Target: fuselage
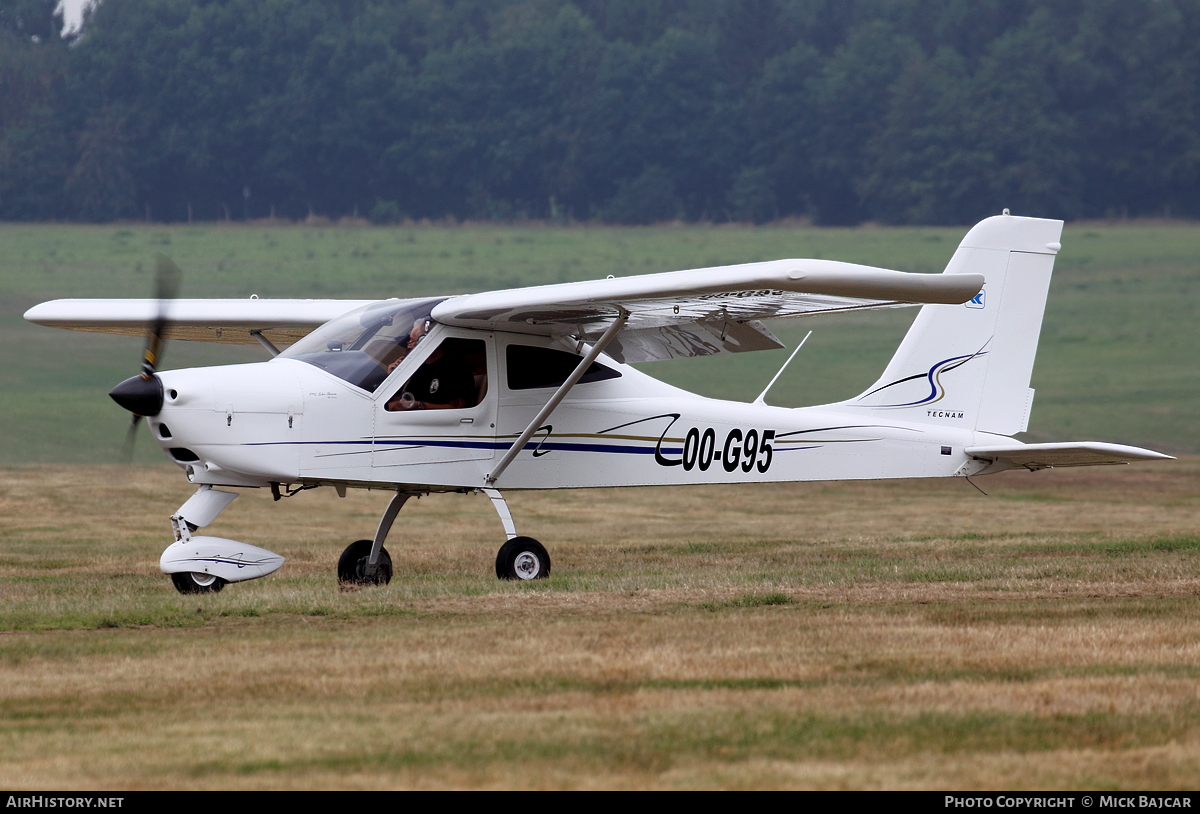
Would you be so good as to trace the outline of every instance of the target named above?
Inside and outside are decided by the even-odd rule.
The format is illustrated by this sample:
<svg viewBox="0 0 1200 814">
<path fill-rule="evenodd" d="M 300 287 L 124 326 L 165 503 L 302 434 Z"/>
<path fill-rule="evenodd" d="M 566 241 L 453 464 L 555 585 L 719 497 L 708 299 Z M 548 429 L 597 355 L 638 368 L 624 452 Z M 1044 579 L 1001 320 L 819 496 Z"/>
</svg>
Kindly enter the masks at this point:
<svg viewBox="0 0 1200 814">
<path fill-rule="evenodd" d="M 430 346 L 453 336 L 484 342 L 487 367 L 478 403 L 458 409 L 395 410 L 395 397 L 429 355 L 413 354 L 369 391 L 307 362 L 282 357 L 263 363 L 162 372 L 165 405 L 150 423 L 156 441 L 199 485 L 264 486 L 273 483 L 335 483 L 384 488 L 402 486 L 439 491 L 481 488 L 496 462 L 525 429 L 556 388 L 530 385 L 528 376 L 508 367 L 523 348 L 563 348 L 553 340 L 518 334 L 489 333 L 438 326 L 430 336 Z M 971 463 L 963 449 L 977 441 L 975 432 L 954 426 L 953 415 L 944 424 L 911 424 L 842 404 L 794 409 L 705 398 L 665 384 L 629 366 L 600 357 L 610 376 L 577 384 L 493 485 L 503 489 L 529 489 L 946 476 L 961 473 Z"/>
</svg>

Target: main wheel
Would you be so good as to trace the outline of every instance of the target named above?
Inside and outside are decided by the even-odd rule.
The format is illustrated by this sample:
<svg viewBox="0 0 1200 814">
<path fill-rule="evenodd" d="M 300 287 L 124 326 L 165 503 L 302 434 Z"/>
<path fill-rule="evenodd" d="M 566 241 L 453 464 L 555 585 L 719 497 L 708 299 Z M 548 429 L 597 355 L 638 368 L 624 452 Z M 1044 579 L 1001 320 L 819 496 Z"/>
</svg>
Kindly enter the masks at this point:
<svg viewBox="0 0 1200 814">
<path fill-rule="evenodd" d="M 182 594 L 191 594 L 218 593 L 227 584 L 225 580 L 210 574 L 191 572 L 179 572 L 170 575 L 175 588 Z"/>
<path fill-rule="evenodd" d="M 496 576 L 503 580 L 521 580 L 544 579 L 549 576 L 551 567 L 550 558 L 546 550 L 537 540 L 527 537 L 516 537 L 503 544 L 498 552 L 496 560 Z"/>
<path fill-rule="evenodd" d="M 337 567 L 338 578 L 340 583 L 352 585 L 385 585 L 390 583 L 393 571 L 392 562 L 386 548 L 382 548 L 374 575 L 367 573 L 367 566 L 374 540 L 360 540 L 353 543 L 346 548 L 339 559 Z"/>
</svg>

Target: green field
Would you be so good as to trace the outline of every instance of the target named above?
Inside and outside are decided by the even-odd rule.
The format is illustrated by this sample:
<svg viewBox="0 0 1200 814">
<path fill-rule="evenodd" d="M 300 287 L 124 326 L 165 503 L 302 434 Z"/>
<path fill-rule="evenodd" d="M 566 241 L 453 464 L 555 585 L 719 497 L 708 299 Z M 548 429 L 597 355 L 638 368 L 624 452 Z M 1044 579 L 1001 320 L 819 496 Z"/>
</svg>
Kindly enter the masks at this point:
<svg viewBox="0 0 1200 814">
<path fill-rule="evenodd" d="M 150 297 L 156 251 L 172 256 L 184 270 L 183 297 L 387 297 L 455 293 L 792 257 L 828 258 L 929 273 L 942 269 L 966 230 L 938 228 L 721 228 L 690 226 L 649 228 L 456 226 L 350 227 L 275 224 L 176 226 L 126 224 L 110 226 L 0 224 L 0 410 L 7 427 L 0 463 L 113 461 L 128 417 L 105 396 L 110 386 L 136 371 L 141 345 L 137 340 L 52 330 L 23 322 L 22 311 L 38 302 L 59 297 Z M 1200 227 L 1192 224 L 1091 224 L 1067 225 L 1050 293 L 1033 384 L 1037 391 L 1028 440 L 1103 440 L 1149 446 L 1168 452 L 1200 451 L 1200 365 L 1195 360 L 1200 292 Z M 875 380 L 915 314 L 915 309 L 775 322 L 771 327 L 792 347 L 812 327 L 814 335 L 772 392 L 772 403 L 797 406 L 851 397 Z M 786 358 L 785 350 L 644 365 L 646 372 L 705 395 L 751 400 Z M 259 348 L 210 347 L 179 342 L 167 348 L 166 368 L 265 359 Z M 151 461 L 158 454 L 145 443 L 140 460 Z"/>
</svg>

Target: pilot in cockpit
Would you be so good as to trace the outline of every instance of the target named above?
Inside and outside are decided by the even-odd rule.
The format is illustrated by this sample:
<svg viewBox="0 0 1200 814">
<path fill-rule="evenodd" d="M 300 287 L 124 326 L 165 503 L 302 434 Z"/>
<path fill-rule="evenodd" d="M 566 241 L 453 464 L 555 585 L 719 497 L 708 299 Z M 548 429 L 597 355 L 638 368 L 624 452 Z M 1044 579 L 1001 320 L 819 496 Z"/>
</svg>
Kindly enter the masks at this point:
<svg viewBox="0 0 1200 814">
<path fill-rule="evenodd" d="M 394 397 L 387 402 L 386 409 L 392 411 L 439 409 L 462 409 L 476 404 L 478 390 L 475 379 L 474 371 L 461 352 L 448 340 L 435 349 Z M 392 372 L 417 346 L 427 333 L 431 324 L 430 320 L 422 319 L 415 322 L 407 343 L 407 352 L 389 365 L 388 372 Z"/>
<path fill-rule="evenodd" d="M 420 318 L 415 321 L 412 328 L 403 343 L 397 339 L 397 349 L 388 354 L 391 359 L 386 371 L 390 375 L 416 347 L 428 332 L 430 323 L 429 318 Z"/>
</svg>

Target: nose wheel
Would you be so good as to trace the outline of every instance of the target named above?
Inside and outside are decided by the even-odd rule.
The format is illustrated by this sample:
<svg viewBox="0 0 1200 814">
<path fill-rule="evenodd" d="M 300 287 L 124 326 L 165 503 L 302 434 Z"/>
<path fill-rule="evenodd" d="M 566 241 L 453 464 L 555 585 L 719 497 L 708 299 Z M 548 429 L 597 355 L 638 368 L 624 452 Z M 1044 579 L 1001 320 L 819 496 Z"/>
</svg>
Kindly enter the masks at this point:
<svg viewBox="0 0 1200 814">
<path fill-rule="evenodd" d="M 179 593 L 187 595 L 194 594 L 215 593 L 220 592 L 225 585 L 226 581 L 211 574 L 190 572 L 179 572 L 170 575 L 175 588 Z"/>
<path fill-rule="evenodd" d="M 545 579 L 550 575 L 551 562 L 547 551 L 538 540 L 527 537 L 514 537 L 501 546 L 496 557 L 496 576 L 503 580 L 524 580 Z"/>
</svg>

